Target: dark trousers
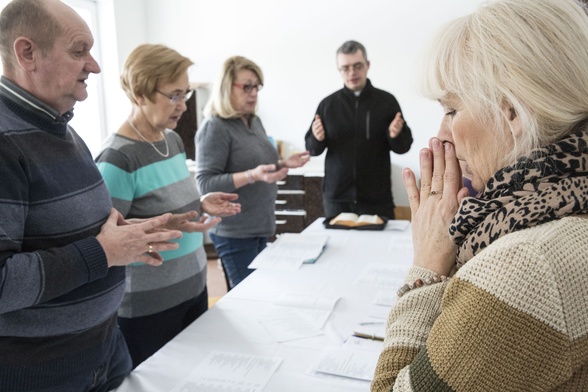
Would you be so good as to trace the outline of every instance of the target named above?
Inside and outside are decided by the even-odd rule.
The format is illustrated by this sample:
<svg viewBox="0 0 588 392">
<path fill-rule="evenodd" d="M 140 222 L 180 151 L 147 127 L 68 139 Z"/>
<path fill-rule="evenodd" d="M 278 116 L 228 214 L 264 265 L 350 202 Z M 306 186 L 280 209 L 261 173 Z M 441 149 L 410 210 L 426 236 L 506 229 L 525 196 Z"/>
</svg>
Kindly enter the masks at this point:
<svg viewBox="0 0 588 392">
<path fill-rule="evenodd" d="M 210 238 L 214 244 L 223 265 L 225 273 L 227 274 L 230 288 L 234 287 L 249 275 L 253 270 L 246 268 L 267 245 L 267 238 L 263 237 L 241 238 L 233 238 L 220 236 L 210 233 Z"/>
<path fill-rule="evenodd" d="M 131 361 L 124 338 L 117 327 L 104 343 L 103 351 L 99 354 L 103 359 L 99 361 L 93 366 L 89 366 L 84 362 L 87 358 L 84 352 L 77 354 L 73 357 L 44 364 L 33 365 L 29 367 L 15 366 L 17 375 L 12 374 L 8 366 L 1 366 L 0 371 L 0 391 L 45 392 L 83 391 L 88 392 L 106 392 L 118 387 L 131 370 Z"/>
<path fill-rule="evenodd" d="M 112 354 L 109 359 L 109 362 L 102 367 L 94 371 L 93 378 L 93 386 L 88 390 L 91 392 L 105 392 L 110 391 L 120 385 L 131 370 L 131 361 L 125 340 L 120 330 L 117 330 L 115 339 L 112 348 Z M 80 389 L 75 388 L 70 390 L 84 390 L 80 384 Z"/>
<path fill-rule="evenodd" d="M 343 212 L 351 212 L 360 215 L 364 214 L 369 215 L 377 215 L 391 219 L 395 219 L 394 206 L 393 202 L 376 204 L 371 203 L 353 202 L 336 202 L 329 200 L 323 198 L 323 206 L 326 217 L 334 217 Z"/>
<path fill-rule="evenodd" d="M 132 318 L 127 318 L 119 317 L 118 322 L 128 346 L 134 368 L 147 359 L 177 335 L 201 315 L 208 309 L 208 296 L 206 287 L 203 292 L 195 298 L 169 309 L 152 315 Z"/>
</svg>

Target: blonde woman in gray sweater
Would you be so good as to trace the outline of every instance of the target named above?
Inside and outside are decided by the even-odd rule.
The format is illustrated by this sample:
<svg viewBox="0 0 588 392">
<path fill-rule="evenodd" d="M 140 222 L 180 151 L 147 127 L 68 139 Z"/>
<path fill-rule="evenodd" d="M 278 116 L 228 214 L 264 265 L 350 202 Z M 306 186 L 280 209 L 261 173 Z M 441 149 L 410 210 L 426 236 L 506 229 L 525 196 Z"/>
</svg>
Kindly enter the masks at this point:
<svg viewBox="0 0 588 392">
<path fill-rule="evenodd" d="M 301 167 L 310 159 L 308 151 L 296 154 L 280 161 L 277 150 L 269 140 L 261 121 L 256 112 L 258 92 L 263 88 L 263 74 L 258 65 L 245 57 L 235 56 L 225 60 L 219 80 L 213 89 L 212 96 L 205 109 L 205 120 L 196 134 L 197 181 L 201 192 L 206 193 L 216 191 L 238 193 L 241 206 L 241 214 L 226 218 L 209 232 L 210 236 L 223 263 L 231 288 L 235 286 L 251 272 L 247 267 L 260 251 L 266 247 L 268 237 L 275 233 L 275 201 L 277 193 L 276 181 L 283 179 L 287 174 L 289 168 Z"/>
</svg>

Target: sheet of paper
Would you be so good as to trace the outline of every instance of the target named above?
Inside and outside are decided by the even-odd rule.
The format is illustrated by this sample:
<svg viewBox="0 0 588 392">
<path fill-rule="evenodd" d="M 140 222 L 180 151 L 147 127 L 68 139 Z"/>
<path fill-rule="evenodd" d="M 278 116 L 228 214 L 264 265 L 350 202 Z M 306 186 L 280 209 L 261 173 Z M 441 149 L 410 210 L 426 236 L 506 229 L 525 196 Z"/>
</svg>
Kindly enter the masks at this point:
<svg viewBox="0 0 588 392">
<path fill-rule="evenodd" d="M 277 342 L 283 342 L 305 338 L 324 334 L 318 325 L 323 321 L 321 320 L 314 320 L 307 314 L 308 310 L 302 310 L 294 308 L 280 307 L 275 307 L 276 310 L 264 316 L 260 317 L 259 322 Z M 319 311 L 323 313 L 324 311 Z"/>
<path fill-rule="evenodd" d="M 325 380 L 329 382 L 333 382 L 339 385 L 344 385 L 351 386 L 355 388 L 358 387 L 359 390 L 364 391 L 369 391 L 370 385 L 370 381 L 351 378 L 325 373 L 319 372 L 314 371 L 314 364 L 304 373 L 311 376 Z"/>
<path fill-rule="evenodd" d="M 350 336 L 344 343 L 344 347 L 345 346 L 351 349 L 359 349 L 364 350 L 375 351 L 379 354 L 383 348 L 383 341 L 362 338 L 354 336 Z"/>
<path fill-rule="evenodd" d="M 259 322 L 270 334 L 276 341 L 281 342 L 310 337 L 323 334 L 322 329 L 327 321 L 340 297 L 318 295 L 310 293 L 292 292 L 288 292 L 281 295 L 277 298 L 269 312 L 265 316 L 260 317 Z"/>
<path fill-rule="evenodd" d="M 404 231 L 410 226 L 410 222 L 406 220 L 389 220 L 387 223 L 386 228 L 387 230 L 398 231 Z"/>
<path fill-rule="evenodd" d="M 284 253 L 278 255 L 274 252 L 267 251 L 268 248 L 266 248 L 256 256 L 256 257 L 248 267 L 250 269 L 266 269 L 288 271 L 295 271 L 299 269 L 304 262 L 304 259 L 297 255 Z"/>
<path fill-rule="evenodd" d="M 266 269 L 295 270 L 299 268 L 302 263 L 313 263 L 321 254 L 328 240 L 328 235 L 322 235 L 298 233 L 284 233 L 279 236 L 277 240 L 267 246 L 253 261 L 248 267 L 251 269 Z"/>
<path fill-rule="evenodd" d="M 288 292 L 280 295 L 275 302 L 277 305 L 299 307 L 312 309 L 333 310 L 340 297 L 332 296 L 318 295 L 314 293 L 292 292 Z"/>
<path fill-rule="evenodd" d="M 385 287 L 395 292 L 403 284 L 404 278 L 408 271 L 409 265 L 403 268 L 398 266 L 380 263 L 370 263 L 365 267 L 356 280 L 355 284 L 363 286 L 380 287 Z"/>
<path fill-rule="evenodd" d="M 212 391 L 235 392 L 261 392 L 271 377 L 282 362 L 282 358 L 261 357 L 235 353 L 226 352 L 212 351 L 192 372 L 189 376 L 173 389 L 173 392 L 189 392 Z"/>
<path fill-rule="evenodd" d="M 395 291 L 393 290 L 378 290 L 375 297 L 374 296 L 373 302 L 374 304 L 379 305 L 391 307 L 395 304 L 397 300 L 397 296 Z"/>
<path fill-rule="evenodd" d="M 344 345 L 339 347 L 328 348 L 322 354 L 319 360 L 313 368 L 314 372 L 324 373 L 363 380 L 372 381 L 373 377 L 379 355 L 377 351 L 354 349 Z"/>
<path fill-rule="evenodd" d="M 288 292 L 279 296 L 274 305 L 281 306 L 291 307 L 299 309 L 301 314 L 311 321 L 316 328 L 322 329 L 333 310 L 340 297 L 320 295 L 314 293 Z"/>
</svg>

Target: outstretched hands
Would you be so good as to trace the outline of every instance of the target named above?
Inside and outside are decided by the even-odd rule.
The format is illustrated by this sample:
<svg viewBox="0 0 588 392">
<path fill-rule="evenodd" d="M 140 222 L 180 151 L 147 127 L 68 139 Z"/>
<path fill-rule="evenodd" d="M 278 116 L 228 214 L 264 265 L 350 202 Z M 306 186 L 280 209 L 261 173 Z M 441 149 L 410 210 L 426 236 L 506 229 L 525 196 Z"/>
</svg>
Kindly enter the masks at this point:
<svg viewBox="0 0 588 392">
<path fill-rule="evenodd" d="M 222 216 L 222 217 L 235 215 L 241 211 L 241 204 L 232 202 L 238 198 L 238 194 L 233 193 L 215 192 L 210 192 L 200 198 L 203 211 L 214 216 Z"/>
<path fill-rule="evenodd" d="M 283 167 L 276 171 L 276 164 L 262 164 L 251 170 L 251 175 L 254 181 L 261 181 L 269 183 L 274 183 L 286 177 L 288 173 L 288 167 Z"/>
<path fill-rule="evenodd" d="M 404 121 L 400 112 L 397 112 L 394 119 L 393 120 L 389 126 L 389 137 L 393 139 L 397 137 L 400 133 L 401 132 L 404 125 Z"/>
<path fill-rule="evenodd" d="M 292 155 L 282 161 L 283 166 L 287 167 L 288 168 L 296 168 L 301 167 L 307 163 L 310 159 L 310 152 L 308 151 L 304 151 L 304 152 L 292 154 Z"/>
<path fill-rule="evenodd" d="M 178 244 L 170 241 L 183 236 L 179 230 L 169 230 L 165 228 L 172 214 L 165 214 L 132 224 L 128 223 L 117 210 L 113 208 L 107 220 L 102 227 L 96 238 L 102 246 L 107 258 L 108 266 L 123 266 L 135 262 L 142 262 L 155 266 L 161 265 L 163 260 L 158 252 L 178 249 Z"/>
<path fill-rule="evenodd" d="M 207 216 L 201 216 L 198 220 L 198 212 L 194 211 L 189 211 L 189 212 L 178 214 L 173 214 L 168 221 L 166 228 L 170 230 L 177 230 L 188 233 L 195 232 L 204 232 L 210 229 L 220 222 L 221 218 L 213 217 L 215 218 L 210 218 Z"/>
<path fill-rule="evenodd" d="M 432 138 L 429 143 L 429 148 L 421 149 L 420 154 L 421 179 L 419 188 L 414 174 L 408 167 L 402 173 L 404 185 L 407 191 L 411 210 L 414 251 L 414 265 L 426 268 L 435 272 L 439 275 L 448 275 L 455 264 L 456 246 L 450 238 L 448 229 L 453 218 L 457 212 L 461 200 L 468 195 L 468 190 L 463 185 L 460 166 L 455 154 L 455 146 L 449 142 L 443 143 L 439 138 Z"/>
<path fill-rule="evenodd" d="M 314 137 L 320 142 L 322 142 L 325 138 L 325 131 L 321 120 L 319 115 L 315 113 L 315 117 L 311 126 Z"/>
<path fill-rule="evenodd" d="M 300 153 L 296 153 L 281 161 L 278 165 L 274 164 L 262 164 L 252 169 L 245 171 L 247 182 L 242 182 L 240 186 L 251 184 L 255 182 L 262 181 L 268 183 L 274 183 L 286 177 L 290 168 L 297 168 L 306 164 L 310 159 L 310 154 L 307 150 Z"/>
<path fill-rule="evenodd" d="M 198 214 L 195 210 L 180 214 L 173 214 L 170 218 L 167 224 L 167 228 L 173 230 L 179 230 L 183 232 L 204 232 L 209 230 L 220 222 L 222 217 L 234 215 L 241 212 L 241 204 L 232 202 L 238 198 L 238 195 L 233 193 L 215 192 L 211 192 L 201 197 L 201 202 L 202 210 L 213 217 L 202 216 L 198 219 Z"/>
</svg>

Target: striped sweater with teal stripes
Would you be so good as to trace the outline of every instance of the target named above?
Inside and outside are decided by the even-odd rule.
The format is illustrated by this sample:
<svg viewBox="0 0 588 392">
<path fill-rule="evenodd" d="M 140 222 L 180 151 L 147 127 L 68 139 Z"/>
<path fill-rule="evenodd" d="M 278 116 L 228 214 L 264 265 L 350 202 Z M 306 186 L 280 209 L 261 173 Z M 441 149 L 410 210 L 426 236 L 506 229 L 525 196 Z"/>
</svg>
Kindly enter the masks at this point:
<svg viewBox="0 0 588 392">
<path fill-rule="evenodd" d="M 105 180 L 111 195 L 114 207 L 118 209 L 125 218 L 147 218 L 168 212 L 181 213 L 199 209 L 199 192 L 186 164 L 186 156 L 183 144 L 179 135 L 173 131 L 166 129 L 165 134 L 169 148 L 169 157 L 164 157 L 157 153 L 149 143 L 130 139 L 116 134 L 108 139 L 96 160 L 97 165 Z M 186 233 L 178 240 L 180 247 L 174 251 L 160 252 L 165 262 L 157 269 L 139 262 L 128 266 L 124 299 L 118 315 L 127 318 L 141 317 L 161 312 L 200 295 L 204 290 L 206 282 L 206 258 L 202 250 L 203 238 L 202 233 Z M 165 140 L 154 144 L 161 151 L 166 151 Z"/>
</svg>

